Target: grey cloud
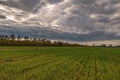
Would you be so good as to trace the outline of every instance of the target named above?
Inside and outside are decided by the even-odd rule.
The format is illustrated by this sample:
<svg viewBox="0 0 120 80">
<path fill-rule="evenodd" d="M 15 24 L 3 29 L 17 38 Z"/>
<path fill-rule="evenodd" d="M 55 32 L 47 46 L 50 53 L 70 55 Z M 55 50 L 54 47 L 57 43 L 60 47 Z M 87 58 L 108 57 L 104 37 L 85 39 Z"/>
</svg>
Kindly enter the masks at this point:
<svg viewBox="0 0 120 80">
<path fill-rule="evenodd" d="M 98 22 L 99 20 L 99 22 L 108 23 L 110 21 L 109 18 L 105 17 L 100 17 L 102 18 L 99 18 Z"/>
<path fill-rule="evenodd" d="M 80 0 L 76 0 L 76 3 L 74 3 L 79 5 L 77 5 L 80 9 L 81 10 L 82 10 L 88 13 L 93 13 L 106 14 L 112 14 L 116 12 L 117 10 L 117 8 L 115 8 L 116 4 L 119 4 L 112 1 L 114 0 L 111 1 L 109 0 L 96 0 L 90 1 L 92 0 L 87 1 L 88 4 L 84 4 L 80 1 L 84 1 L 85 0 L 78 1 Z"/>
<path fill-rule="evenodd" d="M 92 19 L 98 22 L 102 22 L 105 23 L 110 22 L 110 16 L 103 14 L 105 15 L 101 14 L 94 14 L 95 16 L 96 17 Z"/>
<path fill-rule="evenodd" d="M 5 19 L 7 18 L 3 15 L 0 15 L 0 19 Z"/>
<path fill-rule="evenodd" d="M 22 7 L 25 10 L 31 11 L 39 3 L 40 0 L 30 0 L 28 1 L 28 0 L 20 0 L 19 2 L 20 2 L 21 5 L 19 6 Z M 22 6 L 23 6 L 23 7 Z"/>
<path fill-rule="evenodd" d="M 48 31 L 51 27 L 54 30 L 58 30 L 62 33 L 66 32 L 69 33 L 73 34 L 77 37 L 83 37 L 86 41 L 89 40 L 99 40 L 116 39 L 120 39 L 120 30 L 119 32 L 120 26 L 119 28 L 120 22 L 120 12 L 118 4 L 120 3 L 120 0 L 16 0 L 18 1 L 12 0 L 9 0 L 5 1 L 0 1 L 0 4 L 3 4 L 10 7 L 19 8 L 20 10 L 24 10 L 22 12 L 18 11 L 15 9 L 16 11 L 11 14 L 9 13 L 5 14 L 5 16 L 10 15 L 9 18 L 13 18 L 17 20 L 18 22 L 23 20 L 23 22 L 19 23 L 25 26 L 35 26 L 30 29 L 36 29 L 36 25 L 38 28 L 38 26 L 43 28 L 44 27 L 49 28 Z M 17 24 L 13 22 L 12 22 L 8 24 L 10 25 L 12 24 Z M 39 32 L 40 31 L 33 31 L 35 34 Z M 95 17 L 94 15 L 91 17 L 89 16 L 93 14 L 97 15 Z M 117 4 L 117 8 L 116 6 Z M 12 10 L 11 8 L 10 10 Z M 13 25 L 15 26 L 17 25 Z M 32 33 L 32 30 L 31 31 Z"/>
<path fill-rule="evenodd" d="M 120 0 L 109 0 L 109 2 L 115 3 L 119 3 L 120 1 Z"/>
<path fill-rule="evenodd" d="M 3 3 L 3 0 L 1 4 L 6 5 L 12 7 L 18 8 L 26 11 L 31 11 L 36 5 L 37 4 L 38 4 L 40 0 L 9 0 L 5 1 Z"/>
<path fill-rule="evenodd" d="M 73 0 L 73 2 L 78 4 L 79 3 L 88 4 L 92 4 L 97 0 Z"/>
<path fill-rule="evenodd" d="M 46 0 L 47 3 L 55 4 L 56 3 L 62 2 L 64 0 Z"/>
<path fill-rule="evenodd" d="M 114 9 L 115 5 L 116 4 L 108 4 L 103 6 L 95 5 L 93 7 L 93 4 L 90 8 L 88 5 L 87 10 L 94 13 L 103 14 L 112 14 L 116 12 L 117 10 L 115 7 Z"/>
<path fill-rule="evenodd" d="M 77 16 L 71 16 L 67 17 L 64 19 L 63 19 L 61 23 L 58 24 L 63 24 L 60 26 L 67 26 L 68 28 L 72 28 L 78 30 L 78 31 L 81 30 L 91 30 L 92 28 L 92 26 L 88 19 L 88 18 L 83 15 L 79 16 L 81 15 Z M 88 25 L 89 25 L 89 26 L 88 27 Z"/>
<path fill-rule="evenodd" d="M 2 15 L 0 15 L 0 19 L 6 19 L 6 16 Z"/>
<path fill-rule="evenodd" d="M 97 10 L 96 11 L 98 11 L 98 13 L 102 13 L 105 14 L 106 13 L 106 14 L 112 14 L 115 13 L 118 9 L 115 6 L 116 6 L 116 4 L 118 4 L 120 1 L 117 0 L 105 0 L 105 1 L 103 0 L 103 1 L 98 1 L 98 3 L 101 3 L 100 5 L 99 4 L 96 4 L 96 8 Z M 99 10 L 99 11 L 98 10 Z"/>
<path fill-rule="evenodd" d="M 104 12 L 109 14 L 110 13 L 114 13 L 118 10 L 115 8 L 115 4 L 109 4 L 104 7 Z"/>
<path fill-rule="evenodd" d="M 6 2 L 4 1 L 0 1 L 0 4 L 4 4 Z"/>
</svg>

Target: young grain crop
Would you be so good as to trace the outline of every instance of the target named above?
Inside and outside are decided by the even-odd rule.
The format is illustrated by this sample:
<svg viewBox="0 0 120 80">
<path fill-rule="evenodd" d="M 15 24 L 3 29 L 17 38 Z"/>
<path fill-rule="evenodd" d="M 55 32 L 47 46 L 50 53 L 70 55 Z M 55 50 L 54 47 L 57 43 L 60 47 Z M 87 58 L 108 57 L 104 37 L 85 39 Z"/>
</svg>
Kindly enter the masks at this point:
<svg viewBox="0 0 120 80">
<path fill-rule="evenodd" d="M 0 47 L 0 80 L 119 80 L 120 78 L 120 48 L 111 48 L 93 47 L 39 47 L 37 51 L 35 47 Z"/>
</svg>

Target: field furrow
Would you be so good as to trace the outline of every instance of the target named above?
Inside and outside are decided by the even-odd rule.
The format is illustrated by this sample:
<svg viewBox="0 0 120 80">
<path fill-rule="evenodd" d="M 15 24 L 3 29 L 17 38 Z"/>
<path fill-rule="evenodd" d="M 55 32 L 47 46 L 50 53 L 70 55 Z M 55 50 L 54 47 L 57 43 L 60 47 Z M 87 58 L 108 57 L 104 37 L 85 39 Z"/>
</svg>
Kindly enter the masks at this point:
<svg viewBox="0 0 120 80">
<path fill-rule="evenodd" d="M 2 47 L 0 50 L 0 80 L 119 80 L 120 78 L 120 49 L 118 48 L 112 48 L 92 47 L 41 47 L 36 50 L 36 47 L 12 47 Z"/>
</svg>

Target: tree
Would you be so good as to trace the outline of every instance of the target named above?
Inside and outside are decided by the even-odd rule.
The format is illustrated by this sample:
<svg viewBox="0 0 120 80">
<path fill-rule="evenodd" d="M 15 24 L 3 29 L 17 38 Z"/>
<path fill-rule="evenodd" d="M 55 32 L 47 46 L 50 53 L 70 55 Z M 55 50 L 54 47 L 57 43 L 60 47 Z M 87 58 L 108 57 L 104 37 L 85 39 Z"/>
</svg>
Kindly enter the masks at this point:
<svg viewBox="0 0 120 80">
<path fill-rule="evenodd" d="M 101 47 L 106 47 L 106 44 L 102 44 L 102 45 L 99 46 Z"/>
<path fill-rule="evenodd" d="M 15 34 L 14 33 L 10 35 L 10 39 L 15 40 Z"/>
<path fill-rule="evenodd" d="M 18 34 L 17 39 L 20 40 L 21 36 L 19 35 Z"/>
<path fill-rule="evenodd" d="M 95 47 L 95 43 L 93 43 L 92 46 Z"/>
<path fill-rule="evenodd" d="M 26 36 L 23 38 L 26 40 L 28 40 L 28 37 Z"/>
<path fill-rule="evenodd" d="M 8 36 L 6 35 L 0 35 L 0 39 L 3 40 L 7 40 L 8 38 Z"/>
<path fill-rule="evenodd" d="M 109 47 L 113 47 L 112 43 L 111 45 L 110 43 Z"/>
<path fill-rule="evenodd" d="M 42 39 L 42 42 L 45 42 L 46 40 L 47 39 Z"/>
</svg>

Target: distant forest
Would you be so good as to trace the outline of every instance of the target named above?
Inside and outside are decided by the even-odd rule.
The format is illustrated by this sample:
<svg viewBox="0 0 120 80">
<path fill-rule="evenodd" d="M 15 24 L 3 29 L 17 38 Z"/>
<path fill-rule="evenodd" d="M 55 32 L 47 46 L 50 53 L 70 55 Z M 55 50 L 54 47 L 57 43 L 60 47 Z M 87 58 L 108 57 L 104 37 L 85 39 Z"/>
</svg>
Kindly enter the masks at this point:
<svg viewBox="0 0 120 80">
<path fill-rule="evenodd" d="M 85 45 L 76 44 L 72 44 L 59 41 L 51 41 L 46 39 L 34 38 L 30 38 L 27 36 L 21 37 L 23 36 L 12 34 L 8 35 L 0 35 L 0 46 L 83 46 Z"/>
</svg>

